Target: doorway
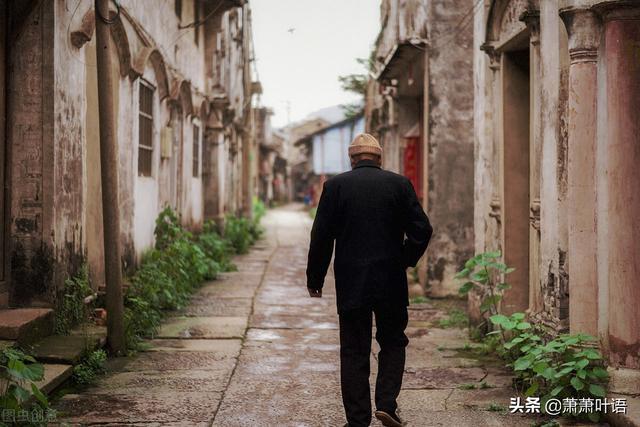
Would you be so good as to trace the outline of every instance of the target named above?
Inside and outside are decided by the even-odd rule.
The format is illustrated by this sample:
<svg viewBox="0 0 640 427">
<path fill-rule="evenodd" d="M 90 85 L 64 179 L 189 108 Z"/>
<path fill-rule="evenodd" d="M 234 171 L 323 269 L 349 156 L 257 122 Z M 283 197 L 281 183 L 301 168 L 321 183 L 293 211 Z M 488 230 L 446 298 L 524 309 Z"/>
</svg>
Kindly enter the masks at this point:
<svg viewBox="0 0 640 427">
<path fill-rule="evenodd" d="M 505 292 L 502 304 L 504 312 L 508 314 L 527 310 L 529 305 L 530 229 L 530 67 L 529 47 L 527 43 L 526 48 L 503 52 L 501 65 L 503 104 L 502 178 L 503 220 L 502 224 L 503 248 L 505 263 L 516 270 L 506 278 L 512 288 Z"/>
</svg>

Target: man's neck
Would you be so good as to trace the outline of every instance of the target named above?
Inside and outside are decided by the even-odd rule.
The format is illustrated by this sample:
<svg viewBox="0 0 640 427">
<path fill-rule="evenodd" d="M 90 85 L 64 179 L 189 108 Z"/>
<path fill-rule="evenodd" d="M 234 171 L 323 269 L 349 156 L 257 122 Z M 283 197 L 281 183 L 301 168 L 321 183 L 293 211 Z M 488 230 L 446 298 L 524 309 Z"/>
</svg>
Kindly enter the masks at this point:
<svg viewBox="0 0 640 427">
<path fill-rule="evenodd" d="M 375 167 L 380 168 L 380 165 L 378 161 L 371 159 L 361 159 L 363 160 L 359 160 L 354 166 L 354 170 L 355 168 L 364 167 Z"/>
</svg>

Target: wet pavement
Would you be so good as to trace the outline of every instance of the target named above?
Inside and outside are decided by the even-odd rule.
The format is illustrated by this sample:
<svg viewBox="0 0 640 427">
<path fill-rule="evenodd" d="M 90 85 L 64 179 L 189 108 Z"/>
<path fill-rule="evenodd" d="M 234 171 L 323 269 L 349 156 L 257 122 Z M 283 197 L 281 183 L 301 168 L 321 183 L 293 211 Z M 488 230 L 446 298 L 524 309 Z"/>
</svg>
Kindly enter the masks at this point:
<svg viewBox="0 0 640 427">
<path fill-rule="evenodd" d="M 237 272 L 223 274 L 222 279 L 205 284 L 193 298 L 190 305 L 165 323 L 147 351 L 110 362 L 110 373 L 92 387 L 77 394 L 67 394 L 56 406 L 68 424 L 140 425 L 265 426 L 342 426 L 345 422 L 340 396 L 338 328 L 332 277 L 328 277 L 322 299 L 309 299 L 305 286 L 306 256 L 311 219 L 298 205 L 269 211 L 262 224 L 268 229 L 265 238 L 246 255 L 236 258 Z M 514 395 L 507 372 L 491 359 L 478 359 L 470 356 L 466 329 L 438 327 L 450 309 L 464 307 L 463 301 L 429 301 L 412 306 L 407 334 L 410 338 L 403 388 L 399 401 L 401 416 L 412 426 L 454 425 L 459 426 L 528 426 L 532 421 L 505 413 L 510 397 Z M 372 385 L 374 380 L 377 348 L 374 342 L 372 349 Z"/>
</svg>

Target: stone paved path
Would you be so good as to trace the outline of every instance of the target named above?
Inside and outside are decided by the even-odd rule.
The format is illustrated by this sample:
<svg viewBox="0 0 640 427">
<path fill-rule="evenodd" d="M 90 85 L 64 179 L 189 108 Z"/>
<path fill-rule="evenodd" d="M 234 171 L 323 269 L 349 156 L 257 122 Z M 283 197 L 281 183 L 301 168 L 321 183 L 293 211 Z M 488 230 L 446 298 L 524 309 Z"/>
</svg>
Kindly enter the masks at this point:
<svg viewBox="0 0 640 427">
<path fill-rule="evenodd" d="M 328 278 L 323 299 L 309 299 L 306 293 L 304 276 L 310 220 L 307 214 L 295 206 L 271 210 L 264 219 L 267 235 L 250 253 L 235 260 L 239 270 L 207 284 L 195 295 L 190 306 L 169 319 L 156 339 L 150 341 L 150 349 L 132 358 L 121 358 L 110 363 L 110 373 L 95 386 L 79 394 L 66 395 L 57 406 L 70 424 L 110 424 L 234 426 L 341 426 L 345 423 L 339 389 L 337 318 L 332 276 Z M 442 301 L 411 306 L 410 312 L 408 361 L 400 401 L 401 414 L 411 426 L 455 425 L 460 426 L 528 426 L 532 422 L 522 418 L 486 410 L 493 404 L 505 407 L 513 393 L 509 387 L 510 377 L 490 360 L 479 361 L 461 349 L 467 341 L 465 330 L 438 328 L 438 321 L 446 317 L 448 309 L 461 306 L 461 301 Z M 374 344 L 372 355 L 373 382 L 377 349 Z M 482 382 L 489 388 L 479 388 Z"/>
</svg>

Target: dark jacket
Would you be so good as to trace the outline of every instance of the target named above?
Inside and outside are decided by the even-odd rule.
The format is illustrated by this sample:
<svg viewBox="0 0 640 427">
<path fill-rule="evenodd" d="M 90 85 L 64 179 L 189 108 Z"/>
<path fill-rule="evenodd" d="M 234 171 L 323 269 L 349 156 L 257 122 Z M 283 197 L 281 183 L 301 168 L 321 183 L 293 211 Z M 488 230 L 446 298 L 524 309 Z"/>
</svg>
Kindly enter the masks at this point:
<svg viewBox="0 0 640 427">
<path fill-rule="evenodd" d="M 307 287 L 314 289 L 322 289 L 335 243 L 334 271 L 335 275 L 338 313 L 382 301 L 392 304 L 408 304 L 406 268 L 415 265 L 426 250 L 432 234 L 432 227 L 418 200 L 411 182 L 405 177 L 379 168 L 374 162 L 365 160 L 358 163 L 353 170 L 334 177 L 325 183 L 312 229 L 307 269 Z"/>
</svg>

